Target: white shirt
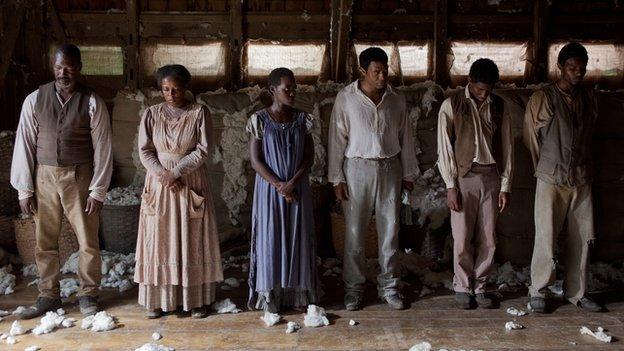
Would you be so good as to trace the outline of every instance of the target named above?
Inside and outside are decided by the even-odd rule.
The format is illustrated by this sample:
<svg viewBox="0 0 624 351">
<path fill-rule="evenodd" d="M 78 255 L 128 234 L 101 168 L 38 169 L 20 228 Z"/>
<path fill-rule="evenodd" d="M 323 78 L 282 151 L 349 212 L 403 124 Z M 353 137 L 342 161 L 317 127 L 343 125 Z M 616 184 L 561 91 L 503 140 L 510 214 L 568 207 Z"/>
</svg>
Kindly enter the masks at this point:
<svg viewBox="0 0 624 351">
<path fill-rule="evenodd" d="M 335 185 L 341 182 L 346 182 L 343 170 L 344 158 L 382 159 L 400 155 L 403 171 L 403 180 L 412 181 L 419 172 L 412 133 L 412 127 L 408 120 L 406 104 L 404 96 L 397 93 L 388 85 L 380 102 L 377 106 L 359 89 L 359 81 L 355 81 L 341 90 L 337 95 L 333 108 L 329 130 L 329 155 L 328 180 Z"/>
<path fill-rule="evenodd" d="M 34 196 L 34 179 L 36 160 L 36 150 L 38 130 L 38 125 L 35 113 L 35 106 L 38 94 L 38 89 L 27 96 L 23 104 L 17 130 L 11 168 L 11 185 L 18 191 L 19 200 Z M 91 197 L 103 203 L 110 183 L 112 172 L 112 141 L 110 119 L 105 103 L 101 97 L 92 92 L 89 101 L 89 108 L 91 135 L 94 152 L 94 174 L 89 187 Z M 58 93 L 57 97 L 61 105 L 65 104 Z M 72 96 L 67 101 L 71 100 Z"/>
<path fill-rule="evenodd" d="M 450 98 L 447 98 L 441 105 L 439 113 L 437 134 L 438 146 L 438 167 L 447 188 L 455 188 L 458 174 L 451 137 L 454 116 Z M 492 100 L 490 95 L 483 104 L 479 107 L 471 96 L 467 85 L 465 89 L 465 96 L 469 99 L 471 107 L 471 114 L 475 135 L 475 154 L 472 161 L 481 165 L 496 164 L 493 154 L 491 136 L 493 132 L 493 125 L 490 110 Z M 505 111 L 502 117 L 502 139 L 502 159 L 503 165 L 499 165 L 502 171 L 501 178 L 501 192 L 511 192 L 511 184 L 513 157 L 513 139 L 509 114 Z"/>
</svg>

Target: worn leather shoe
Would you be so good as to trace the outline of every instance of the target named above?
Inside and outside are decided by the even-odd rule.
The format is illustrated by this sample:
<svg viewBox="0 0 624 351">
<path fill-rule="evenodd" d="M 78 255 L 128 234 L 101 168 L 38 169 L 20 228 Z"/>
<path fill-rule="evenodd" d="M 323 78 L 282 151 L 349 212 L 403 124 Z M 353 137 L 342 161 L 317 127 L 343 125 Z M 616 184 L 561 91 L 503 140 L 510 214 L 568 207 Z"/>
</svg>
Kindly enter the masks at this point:
<svg viewBox="0 0 624 351">
<path fill-rule="evenodd" d="M 591 312 L 601 312 L 604 308 L 594 301 L 586 297 L 583 297 L 578 301 L 577 306 L 583 309 L 584 310 Z"/>
<path fill-rule="evenodd" d="M 17 319 L 30 319 L 38 317 L 43 315 L 49 311 L 55 311 L 60 308 L 61 308 L 62 304 L 60 299 L 55 299 L 40 297 L 37 300 L 35 305 L 27 309 L 23 312 L 17 315 Z"/>
<path fill-rule="evenodd" d="M 191 310 L 191 314 L 192 318 L 194 318 L 199 319 L 204 318 L 208 315 L 207 311 L 206 306 L 201 306 L 203 307 L 194 308 Z"/>
<path fill-rule="evenodd" d="M 359 310 L 361 307 L 362 299 L 361 295 L 351 293 L 347 293 L 344 298 L 344 302 L 346 310 L 352 311 Z"/>
<path fill-rule="evenodd" d="M 404 304 L 402 296 L 399 294 L 393 294 L 395 295 L 384 296 L 382 299 L 388 304 L 390 308 L 397 310 L 401 310 L 404 309 Z"/>
<path fill-rule="evenodd" d="M 472 298 L 470 294 L 465 292 L 455 292 L 454 298 L 459 308 L 464 309 L 470 309 L 471 307 Z"/>
<path fill-rule="evenodd" d="M 98 307 L 97 299 L 96 297 L 88 296 L 81 296 L 79 299 L 79 305 L 80 311 L 84 316 L 88 316 L 96 314 Z"/>
<path fill-rule="evenodd" d="M 485 293 L 480 293 L 476 294 L 475 299 L 479 308 L 488 309 L 492 309 L 496 307 L 494 298 L 489 294 Z"/>
<path fill-rule="evenodd" d="M 545 313 L 546 311 L 546 299 L 541 297 L 531 297 L 528 305 L 528 309 L 532 312 L 539 313 Z"/>
<path fill-rule="evenodd" d="M 158 308 L 159 309 L 152 309 L 146 311 L 145 316 L 147 319 L 153 319 L 160 318 L 163 314 L 163 313 L 162 309 Z"/>
</svg>

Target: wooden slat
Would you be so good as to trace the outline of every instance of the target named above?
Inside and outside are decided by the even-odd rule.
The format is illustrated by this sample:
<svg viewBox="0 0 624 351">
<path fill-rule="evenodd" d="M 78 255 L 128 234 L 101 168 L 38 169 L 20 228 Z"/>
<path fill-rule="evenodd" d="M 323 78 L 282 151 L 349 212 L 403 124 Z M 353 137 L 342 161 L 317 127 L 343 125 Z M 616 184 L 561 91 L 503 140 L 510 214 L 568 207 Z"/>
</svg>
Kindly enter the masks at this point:
<svg viewBox="0 0 624 351">
<path fill-rule="evenodd" d="M 351 17 L 350 13 L 353 6 L 353 0 L 336 0 L 332 2 L 331 25 L 331 29 L 336 28 L 336 31 L 332 30 L 332 51 L 331 59 L 332 75 L 335 82 L 343 82 L 346 78 L 347 58 L 349 47 L 349 38 L 351 27 Z"/>
<path fill-rule="evenodd" d="M 139 88 L 140 84 L 139 74 L 140 70 L 140 51 L 139 44 L 140 46 L 139 27 L 139 0 L 126 0 L 126 11 L 128 28 L 127 37 L 126 56 L 127 54 L 126 65 L 126 85 L 131 89 L 135 89 Z"/>
<path fill-rule="evenodd" d="M 230 37 L 229 69 L 230 87 L 232 90 L 236 90 L 242 86 L 242 78 L 241 71 L 242 65 L 241 61 L 242 47 L 244 43 L 243 32 L 243 21 L 242 2 L 239 0 L 231 0 L 230 3 Z"/>
<path fill-rule="evenodd" d="M 530 66 L 529 79 L 534 83 L 545 81 L 547 77 L 547 54 L 548 48 L 547 35 L 548 11 L 546 0 L 538 0 L 534 2 L 533 21 L 533 40 L 531 54 L 532 61 Z"/>
<path fill-rule="evenodd" d="M 63 22 L 59 16 L 56 6 L 53 0 L 48 0 L 48 5 L 47 9 L 55 39 L 59 41 L 64 43 L 68 41 L 67 36 Z"/>
<path fill-rule="evenodd" d="M 8 16 L 9 18 L 4 22 L 5 27 L 0 36 L 0 45 L 2 46 L 2 50 L 0 53 L 0 91 L 3 88 L 6 74 L 8 70 L 10 61 L 14 50 L 15 44 L 19 34 L 23 21 L 26 8 L 32 1 L 27 2 L 16 2 L 14 8 L 10 7 L 5 7 L 3 12 L 8 13 L 8 11 L 13 11 L 14 15 Z"/>
<path fill-rule="evenodd" d="M 447 0 L 436 0 L 436 6 L 434 14 L 434 30 L 433 53 L 433 79 L 439 84 L 444 87 L 447 87 L 450 81 L 447 62 L 448 43 L 447 39 L 448 29 L 448 5 Z"/>
</svg>

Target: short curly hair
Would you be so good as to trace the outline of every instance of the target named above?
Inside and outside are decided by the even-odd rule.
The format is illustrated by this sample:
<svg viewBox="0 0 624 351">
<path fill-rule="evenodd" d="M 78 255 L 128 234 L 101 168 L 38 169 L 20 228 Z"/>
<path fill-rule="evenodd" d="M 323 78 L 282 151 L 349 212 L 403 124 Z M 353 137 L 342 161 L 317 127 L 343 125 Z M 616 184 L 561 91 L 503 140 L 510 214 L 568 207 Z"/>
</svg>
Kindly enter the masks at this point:
<svg viewBox="0 0 624 351">
<path fill-rule="evenodd" d="M 472 64 L 469 72 L 469 76 L 472 82 L 477 83 L 481 82 L 486 84 L 493 85 L 497 83 L 500 79 L 499 70 L 496 64 L 490 59 L 484 58 L 480 58 Z"/>
<path fill-rule="evenodd" d="M 182 65 L 176 64 L 166 65 L 161 67 L 156 71 L 155 76 L 158 86 L 160 87 L 162 83 L 162 80 L 169 77 L 176 81 L 178 83 L 184 86 L 187 86 L 191 79 L 191 75 L 187 68 Z"/>
<path fill-rule="evenodd" d="M 570 42 L 563 47 L 559 52 L 557 61 L 561 66 L 565 65 L 566 61 L 571 58 L 578 58 L 582 60 L 586 65 L 588 61 L 588 53 L 585 47 L 581 44 L 577 42 Z"/>
<path fill-rule="evenodd" d="M 367 70 L 371 62 L 380 62 L 388 66 L 388 56 L 384 50 L 378 47 L 369 47 L 361 52 L 359 56 L 359 64 L 362 69 Z"/>
<path fill-rule="evenodd" d="M 294 73 L 293 71 L 289 69 L 284 67 L 280 67 L 280 68 L 273 69 L 270 73 L 267 78 L 267 83 L 269 87 L 274 86 L 272 87 L 279 86 L 281 83 L 281 78 L 284 77 L 288 77 L 292 79 L 294 82 L 295 78 Z"/>
</svg>

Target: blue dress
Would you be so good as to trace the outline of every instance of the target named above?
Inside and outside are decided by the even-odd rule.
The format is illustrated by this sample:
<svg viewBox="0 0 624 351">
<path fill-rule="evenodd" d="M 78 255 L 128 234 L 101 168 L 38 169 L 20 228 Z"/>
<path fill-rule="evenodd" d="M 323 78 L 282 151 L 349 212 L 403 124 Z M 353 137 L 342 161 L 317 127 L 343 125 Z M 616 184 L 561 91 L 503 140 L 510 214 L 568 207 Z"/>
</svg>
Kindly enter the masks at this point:
<svg viewBox="0 0 624 351">
<path fill-rule="evenodd" d="M 247 307 L 276 312 L 282 307 L 298 307 L 317 302 L 317 287 L 316 260 L 313 224 L 313 206 L 308 177 L 305 173 L 295 187 L 298 201 L 288 204 L 275 188 L 259 175 L 256 174 L 252 215 L 251 245 L 249 279 L 250 294 Z M 262 141 L 262 150 L 266 164 L 283 182 L 293 177 L 303 161 L 306 135 L 308 133 L 307 114 L 303 112 L 297 112 L 293 121 L 288 123 L 277 123 L 270 116 L 265 108 L 255 114 L 256 124 L 265 130 L 254 135 Z"/>
</svg>

